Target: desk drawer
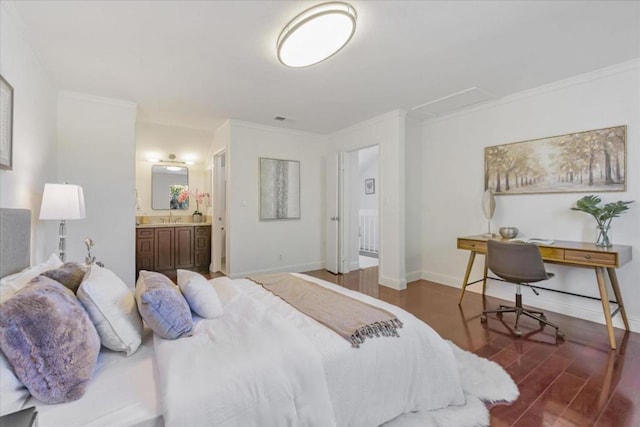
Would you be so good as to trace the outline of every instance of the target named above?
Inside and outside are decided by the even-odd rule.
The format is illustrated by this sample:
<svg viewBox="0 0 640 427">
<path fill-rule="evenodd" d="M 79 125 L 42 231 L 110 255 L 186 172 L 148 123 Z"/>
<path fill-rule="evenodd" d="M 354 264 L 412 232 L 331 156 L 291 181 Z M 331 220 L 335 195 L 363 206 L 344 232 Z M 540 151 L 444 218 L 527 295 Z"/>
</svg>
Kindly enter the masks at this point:
<svg viewBox="0 0 640 427">
<path fill-rule="evenodd" d="M 458 248 L 461 249 L 470 250 L 478 252 L 482 252 L 486 253 L 487 249 L 487 243 L 485 242 L 477 241 L 473 240 L 459 239 L 458 242 Z"/>
<path fill-rule="evenodd" d="M 582 264 L 591 265 L 599 265 L 616 266 L 616 254 L 611 253 L 595 252 L 581 251 L 569 250 L 565 250 L 565 260 L 570 261 L 575 261 Z"/>
<path fill-rule="evenodd" d="M 565 250 L 560 248 L 548 247 L 539 247 L 539 250 L 543 259 L 547 261 L 563 261 L 565 257 Z"/>
</svg>

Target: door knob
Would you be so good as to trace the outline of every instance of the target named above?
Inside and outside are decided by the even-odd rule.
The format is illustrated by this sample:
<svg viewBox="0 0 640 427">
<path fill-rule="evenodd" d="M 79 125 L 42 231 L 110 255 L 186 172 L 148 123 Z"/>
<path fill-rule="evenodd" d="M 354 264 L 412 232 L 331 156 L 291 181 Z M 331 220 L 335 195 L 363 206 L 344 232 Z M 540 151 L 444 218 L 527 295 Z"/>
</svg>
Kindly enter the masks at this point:
<svg viewBox="0 0 640 427">
<path fill-rule="evenodd" d="M 330 220 L 335 221 L 339 221 L 340 219 L 340 217 L 338 216 L 333 216 L 335 217 L 330 217 Z"/>
</svg>

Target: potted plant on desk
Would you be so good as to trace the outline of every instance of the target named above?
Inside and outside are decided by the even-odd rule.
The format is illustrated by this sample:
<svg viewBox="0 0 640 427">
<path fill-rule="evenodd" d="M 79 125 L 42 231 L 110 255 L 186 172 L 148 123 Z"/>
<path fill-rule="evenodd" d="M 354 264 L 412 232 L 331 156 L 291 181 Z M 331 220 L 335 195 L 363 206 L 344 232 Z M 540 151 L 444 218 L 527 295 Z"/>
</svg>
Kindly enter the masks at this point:
<svg viewBox="0 0 640 427">
<path fill-rule="evenodd" d="M 588 195 L 577 201 L 576 206 L 571 208 L 571 210 L 576 210 L 585 212 L 593 216 L 597 222 L 598 235 L 596 243 L 596 246 L 610 247 L 612 244 L 608 236 L 611 222 L 613 218 L 618 217 L 628 209 L 628 205 L 634 201 L 620 201 L 607 203 L 603 206 L 598 206 L 601 201 L 600 197 L 593 195 Z"/>
<path fill-rule="evenodd" d="M 204 203 L 204 199 L 209 197 L 209 193 L 200 192 L 196 189 L 195 193 L 191 193 L 191 195 L 195 198 L 196 202 L 196 209 L 193 213 L 192 217 L 194 223 L 198 223 L 202 222 L 203 218 L 203 214 L 199 211 L 199 206 Z"/>
</svg>

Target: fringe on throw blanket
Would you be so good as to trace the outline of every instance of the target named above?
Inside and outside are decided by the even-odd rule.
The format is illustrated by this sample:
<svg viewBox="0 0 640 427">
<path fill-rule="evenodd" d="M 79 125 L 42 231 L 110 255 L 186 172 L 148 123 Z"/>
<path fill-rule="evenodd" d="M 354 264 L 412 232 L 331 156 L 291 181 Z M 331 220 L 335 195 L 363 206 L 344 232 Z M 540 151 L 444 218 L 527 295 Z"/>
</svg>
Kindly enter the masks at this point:
<svg viewBox="0 0 640 427">
<path fill-rule="evenodd" d="M 373 323 L 365 326 L 358 329 L 349 337 L 347 339 L 354 348 L 359 348 L 359 345 L 363 343 L 365 338 L 370 338 L 383 336 L 388 337 L 399 337 L 397 330 L 397 328 L 402 328 L 403 324 L 398 318 L 386 321 Z"/>
</svg>

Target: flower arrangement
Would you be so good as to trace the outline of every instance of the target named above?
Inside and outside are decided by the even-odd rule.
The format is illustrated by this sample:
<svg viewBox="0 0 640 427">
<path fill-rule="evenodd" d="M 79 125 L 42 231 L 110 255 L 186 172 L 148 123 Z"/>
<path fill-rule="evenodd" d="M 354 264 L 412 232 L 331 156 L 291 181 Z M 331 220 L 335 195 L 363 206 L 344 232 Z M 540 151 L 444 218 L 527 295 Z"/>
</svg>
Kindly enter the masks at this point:
<svg viewBox="0 0 640 427">
<path fill-rule="evenodd" d="M 171 195 L 170 204 L 170 209 L 188 209 L 188 199 L 190 194 L 186 185 L 174 184 L 170 186 L 170 197 Z"/>
<path fill-rule="evenodd" d="M 196 199 L 196 209 L 193 214 L 194 215 L 202 215 L 202 214 L 199 210 L 199 206 L 204 203 L 204 201 L 205 197 L 209 199 L 209 193 L 199 192 L 197 188 L 196 191 L 189 194 Z"/>
</svg>

